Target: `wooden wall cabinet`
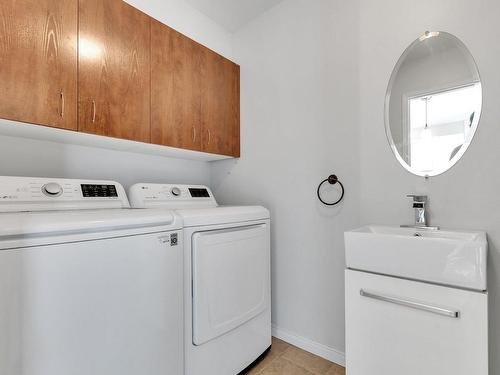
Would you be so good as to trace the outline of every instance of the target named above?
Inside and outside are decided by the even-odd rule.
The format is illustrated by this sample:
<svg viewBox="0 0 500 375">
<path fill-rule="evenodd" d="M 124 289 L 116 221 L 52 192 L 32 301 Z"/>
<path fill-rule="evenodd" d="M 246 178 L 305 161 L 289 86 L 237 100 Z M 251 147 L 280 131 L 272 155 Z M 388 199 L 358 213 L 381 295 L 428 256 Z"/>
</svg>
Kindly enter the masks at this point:
<svg viewBox="0 0 500 375">
<path fill-rule="evenodd" d="M 152 121 L 152 143 L 238 157 L 240 153 L 239 83 L 240 77 L 239 66 L 183 35 L 157 21 L 152 20 L 151 34 L 152 60 L 152 95 L 151 99 Z"/>
<path fill-rule="evenodd" d="M 236 157 L 240 156 L 240 114 L 239 110 L 240 74 L 239 66 L 187 37 L 155 20 L 121 0 L 1 0 L 0 8 L 0 118 L 73 130 L 100 135 Z"/>
<path fill-rule="evenodd" d="M 78 80 L 79 92 L 79 131 L 137 141 L 150 142 L 150 17 L 121 0 L 79 0 L 79 76 Z"/>
<path fill-rule="evenodd" d="M 203 132 L 202 141 L 202 151 L 209 153 L 228 155 L 238 157 L 240 156 L 240 67 L 212 51 L 205 48 L 204 52 L 202 95 L 201 107 Z"/>
<path fill-rule="evenodd" d="M 156 20 L 151 20 L 151 78 L 151 142 L 157 144 L 200 151 L 202 146 L 201 141 L 202 132 L 201 123 L 201 112 L 202 60 L 202 50 L 198 44 L 190 39 Z"/>
<path fill-rule="evenodd" d="M 77 0 L 1 0 L 0 5 L 0 117 L 11 120 L 26 122 L 48 126 L 76 130 L 77 126 L 77 21 L 78 7 Z"/>
</svg>

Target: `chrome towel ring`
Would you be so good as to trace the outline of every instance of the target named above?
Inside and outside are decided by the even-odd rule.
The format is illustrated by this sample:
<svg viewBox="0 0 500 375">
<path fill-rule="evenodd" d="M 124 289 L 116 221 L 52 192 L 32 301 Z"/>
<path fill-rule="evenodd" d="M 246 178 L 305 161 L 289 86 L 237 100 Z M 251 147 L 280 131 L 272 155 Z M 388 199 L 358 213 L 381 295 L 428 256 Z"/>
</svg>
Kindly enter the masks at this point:
<svg viewBox="0 0 500 375">
<path fill-rule="evenodd" d="M 336 205 L 341 202 L 345 194 L 344 186 L 343 185 L 339 180 L 337 176 L 332 174 L 326 179 L 322 181 L 319 185 L 317 189 L 317 195 L 319 200 L 324 204 L 329 206 L 333 206 Z M 321 197 L 320 192 L 321 186 L 326 182 L 327 182 L 332 185 L 339 184 L 341 188 L 341 194 L 340 198 L 336 201 L 331 203 L 327 202 L 325 202 Z"/>
</svg>

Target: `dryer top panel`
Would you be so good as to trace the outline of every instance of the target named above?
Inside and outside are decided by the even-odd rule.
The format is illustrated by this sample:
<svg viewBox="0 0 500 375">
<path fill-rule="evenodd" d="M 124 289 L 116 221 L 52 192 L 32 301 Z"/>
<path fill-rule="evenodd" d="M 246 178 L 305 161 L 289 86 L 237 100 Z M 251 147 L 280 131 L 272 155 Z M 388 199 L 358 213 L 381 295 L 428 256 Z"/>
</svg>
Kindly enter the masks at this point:
<svg viewBox="0 0 500 375">
<path fill-rule="evenodd" d="M 133 208 L 154 208 L 175 209 L 177 213 L 181 216 L 185 227 L 195 227 L 211 225 L 218 225 L 236 223 L 240 223 L 263 220 L 268 220 L 270 217 L 269 211 L 265 208 L 260 206 L 219 206 L 216 201 L 211 191 L 208 187 L 200 185 L 149 184 L 140 183 L 132 186 L 129 191 L 129 195 L 130 203 Z"/>
<path fill-rule="evenodd" d="M 184 209 L 176 211 L 183 221 L 185 227 L 196 227 L 214 225 L 228 225 L 238 223 L 245 223 L 259 221 L 266 221 L 270 219 L 270 214 L 268 210 L 261 206 L 220 206 L 215 208 L 201 209 Z"/>
<path fill-rule="evenodd" d="M 200 185 L 185 185 L 163 184 L 152 184 L 140 183 L 132 186 L 129 191 L 130 204 L 134 208 L 159 208 L 180 209 L 203 208 L 210 208 L 217 207 L 218 205 L 211 191 L 208 187 Z"/>
</svg>

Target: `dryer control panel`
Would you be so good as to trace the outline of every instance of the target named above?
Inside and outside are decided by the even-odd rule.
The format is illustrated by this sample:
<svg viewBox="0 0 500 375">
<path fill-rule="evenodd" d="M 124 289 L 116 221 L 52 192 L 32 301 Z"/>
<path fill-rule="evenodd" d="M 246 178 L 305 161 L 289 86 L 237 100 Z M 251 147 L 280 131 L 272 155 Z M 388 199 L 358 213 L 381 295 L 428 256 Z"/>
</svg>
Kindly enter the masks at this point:
<svg viewBox="0 0 500 375">
<path fill-rule="evenodd" d="M 40 211 L 57 210 L 101 209 L 110 208 L 130 208 L 124 188 L 119 183 L 112 181 L 101 181 L 87 180 L 20 177 L 0 176 L 0 212 Z"/>
<path fill-rule="evenodd" d="M 168 208 L 172 209 L 195 208 L 204 208 L 217 207 L 217 203 L 211 191 L 208 187 L 201 185 L 186 185 L 164 184 L 154 184 L 140 183 L 132 186 L 129 190 L 129 197 L 131 206 L 135 208 Z"/>
</svg>

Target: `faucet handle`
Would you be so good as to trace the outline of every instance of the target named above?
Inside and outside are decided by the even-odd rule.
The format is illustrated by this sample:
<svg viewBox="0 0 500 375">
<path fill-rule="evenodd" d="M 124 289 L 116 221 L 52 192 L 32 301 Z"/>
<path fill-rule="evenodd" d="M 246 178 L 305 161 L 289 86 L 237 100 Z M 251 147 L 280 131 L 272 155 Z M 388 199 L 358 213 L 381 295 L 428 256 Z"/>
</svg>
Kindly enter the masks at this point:
<svg viewBox="0 0 500 375">
<path fill-rule="evenodd" d="M 424 195 L 415 195 L 409 194 L 411 195 L 407 195 L 407 197 L 412 198 L 413 198 L 413 202 L 426 203 L 428 199 L 428 196 Z"/>
</svg>

